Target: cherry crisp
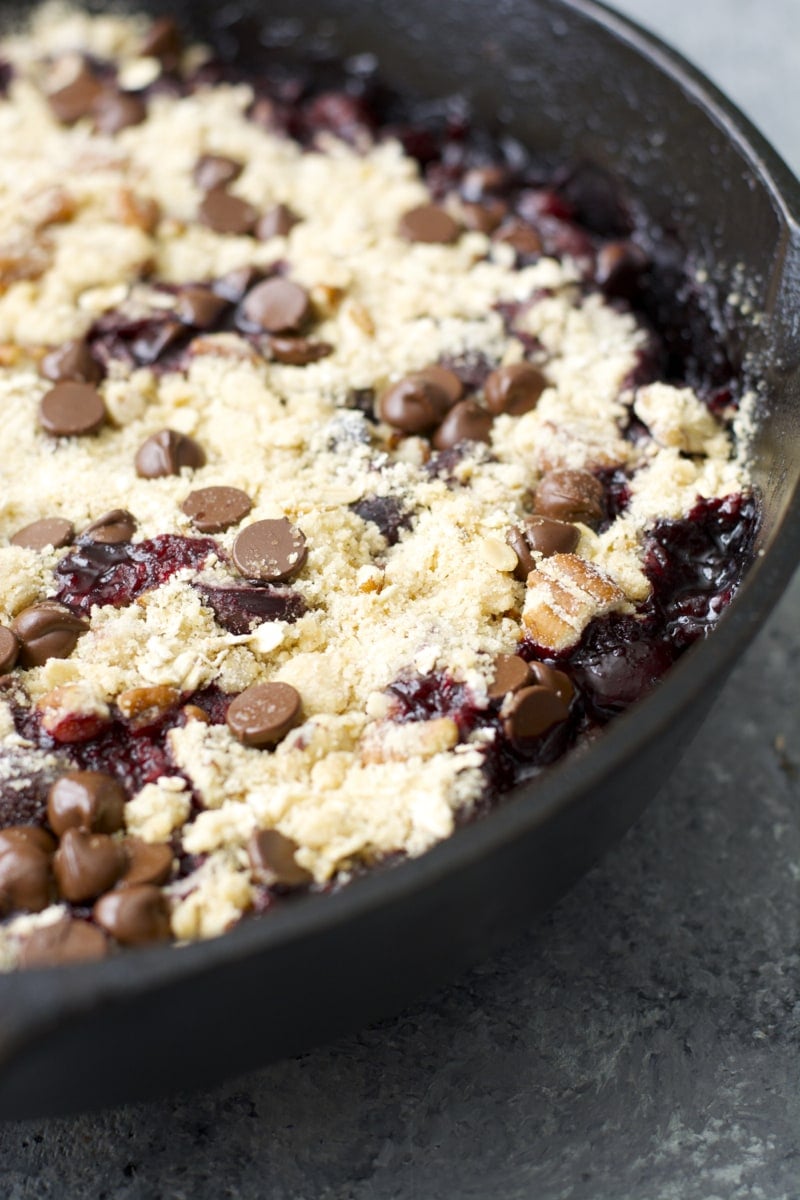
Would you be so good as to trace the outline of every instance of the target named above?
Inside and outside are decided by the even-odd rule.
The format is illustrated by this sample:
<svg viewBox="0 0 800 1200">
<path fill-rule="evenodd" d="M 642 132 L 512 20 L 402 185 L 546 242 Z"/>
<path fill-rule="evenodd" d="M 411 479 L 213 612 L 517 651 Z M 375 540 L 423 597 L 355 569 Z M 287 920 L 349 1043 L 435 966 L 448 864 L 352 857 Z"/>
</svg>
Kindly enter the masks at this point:
<svg viewBox="0 0 800 1200">
<path fill-rule="evenodd" d="M 608 721 L 648 692 L 688 647 L 711 630 L 731 599 L 751 552 L 759 515 L 745 463 L 750 398 L 725 347 L 724 321 L 702 300 L 700 264 L 682 264 L 616 183 L 590 164 L 549 167 L 505 134 L 488 135 L 459 98 L 420 102 L 390 92 L 366 57 L 338 64 L 266 41 L 260 66 L 248 72 L 185 40 L 171 20 L 98 15 L 44 6 L 27 29 L 0 44 L 0 395 L 5 427 L 0 553 L 0 969 L 101 959 L 129 946 L 212 937 L 309 891 L 331 891 L 361 871 L 422 853 L 570 751 L 590 743 Z"/>
</svg>

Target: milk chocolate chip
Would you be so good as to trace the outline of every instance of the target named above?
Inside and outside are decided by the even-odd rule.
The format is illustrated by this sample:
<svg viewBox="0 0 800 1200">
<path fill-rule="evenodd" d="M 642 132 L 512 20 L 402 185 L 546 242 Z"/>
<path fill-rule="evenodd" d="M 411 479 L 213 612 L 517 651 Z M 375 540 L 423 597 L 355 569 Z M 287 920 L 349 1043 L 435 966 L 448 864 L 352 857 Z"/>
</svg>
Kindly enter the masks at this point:
<svg viewBox="0 0 800 1200">
<path fill-rule="evenodd" d="M 524 257 L 531 257 L 538 256 L 542 253 L 543 247 L 542 239 L 536 229 L 526 222 L 516 218 L 513 218 L 502 223 L 493 235 L 493 240 L 508 244 L 520 255 Z"/>
<path fill-rule="evenodd" d="M 508 205 L 502 200 L 495 198 L 490 198 L 481 203 L 466 202 L 461 205 L 460 210 L 464 225 L 469 229 L 488 235 L 495 231 L 508 212 Z"/>
<path fill-rule="evenodd" d="M 248 843 L 247 850 L 254 877 L 260 883 L 270 886 L 277 884 L 289 887 L 296 887 L 311 882 L 314 876 L 296 862 L 295 855 L 299 847 L 296 842 L 275 830 L 260 830 L 253 833 Z"/>
<path fill-rule="evenodd" d="M 209 288 L 197 286 L 190 286 L 183 289 L 176 301 L 175 314 L 182 322 L 203 330 L 211 328 L 228 305 L 228 301 L 214 292 Z"/>
<path fill-rule="evenodd" d="M 459 376 L 452 370 L 437 363 L 434 363 L 414 373 L 417 378 L 421 378 L 436 385 L 447 395 L 450 405 L 454 405 L 463 397 L 464 385 Z"/>
<path fill-rule="evenodd" d="M 274 360 L 284 364 L 296 366 L 303 366 L 320 360 L 333 352 L 333 346 L 329 343 L 321 341 L 315 341 L 304 337 L 272 335 L 269 339 L 269 351 Z"/>
<path fill-rule="evenodd" d="M 139 125 L 146 119 L 147 113 L 146 104 L 139 96 L 112 88 L 102 89 L 94 105 L 95 119 L 95 130 L 108 135 L 113 135 L 128 127 Z"/>
<path fill-rule="evenodd" d="M 53 869 L 60 895 L 70 903 L 81 903 L 95 898 L 112 887 L 121 876 L 127 864 L 127 860 L 124 848 L 107 834 L 94 834 L 85 829 L 68 828 L 61 839 L 59 847 L 53 858 Z"/>
<path fill-rule="evenodd" d="M 13 826 L 0 831 L 0 912 L 19 911 L 38 912 L 50 905 L 53 891 L 51 865 L 54 842 L 45 831 L 33 826 Z"/>
<path fill-rule="evenodd" d="M 204 154 L 197 159 L 193 171 L 193 179 L 196 185 L 203 191 L 209 191 L 225 186 L 234 181 L 241 175 L 244 163 L 225 156 L 212 154 Z"/>
<path fill-rule="evenodd" d="M 34 522 L 22 528 L 10 538 L 11 544 L 39 551 L 50 547 L 58 549 L 70 544 L 73 540 L 74 528 L 71 522 L 61 518 L 47 518 Z"/>
<path fill-rule="evenodd" d="M 400 219 L 398 230 L 400 236 L 413 243 L 448 244 L 456 241 L 460 233 L 459 225 L 446 210 L 435 204 L 424 204 L 407 211 Z"/>
<path fill-rule="evenodd" d="M 304 288 L 290 280 L 276 277 L 268 279 L 257 285 L 247 294 L 242 305 L 242 314 L 246 322 L 269 333 L 281 333 L 298 331 L 306 321 L 310 313 L 310 304 L 308 295 Z"/>
<path fill-rule="evenodd" d="M 57 384 L 42 398 L 39 409 L 39 422 L 43 430 L 51 436 L 61 437 L 82 436 L 96 433 L 105 422 L 107 414 L 103 399 L 99 392 L 90 384 L 74 382 L 62 382 Z"/>
<path fill-rule="evenodd" d="M 258 212 L 251 204 L 239 197 L 230 193 L 224 187 L 217 187 L 206 193 L 198 208 L 198 218 L 200 222 L 220 234 L 246 235 L 252 231 L 258 219 Z"/>
<path fill-rule="evenodd" d="M 420 434 L 429 432 L 442 422 L 451 406 L 450 396 L 441 383 L 430 377 L 424 371 L 407 376 L 391 386 L 382 393 L 379 403 L 379 415 L 386 423 L 407 434 Z"/>
<path fill-rule="evenodd" d="M 79 638 L 89 627 L 87 622 L 73 615 L 69 610 L 53 601 L 45 601 L 22 610 L 13 621 L 11 629 L 20 644 L 19 661 L 24 668 L 40 666 L 51 658 L 67 658 L 73 651 Z"/>
<path fill-rule="evenodd" d="M 268 240 L 274 237 L 287 235 L 301 219 L 291 208 L 284 204 L 280 203 L 264 215 L 257 224 L 255 232 L 257 237 L 262 240 Z"/>
<path fill-rule="evenodd" d="M 61 124 L 72 125 L 82 118 L 92 113 L 94 106 L 102 91 L 102 85 L 86 65 L 82 65 L 75 77 L 68 84 L 50 93 L 47 98 L 54 116 Z"/>
<path fill-rule="evenodd" d="M 169 901 L 159 887 L 149 884 L 141 884 L 111 892 L 101 897 L 94 906 L 92 914 L 95 921 L 123 945 L 140 945 L 167 939 L 170 935 Z"/>
<path fill-rule="evenodd" d="M 546 381 L 541 371 L 530 363 L 516 363 L 496 369 L 488 376 L 485 386 L 485 400 L 490 411 L 495 414 L 505 413 L 514 416 L 520 416 L 534 409 L 546 385 Z"/>
<path fill-rule="evenodd" d="M 129 888 L 146 884 L 159 885 L 166 883 L 172 871 L 173 853 L 171 847 L 163 843 L 147 843 L 139 839 L 129 837 L 125 839 L 123 844 L 127 855 L 128 864 L 123 874 L 116 884 L 117 889 Z"/>
<path fill-rule="evenodd" d="M 41 374 L 46 378 L 56 383 L 71 382 L 94 384 L 100 382 L 103 376 L 102 366 L 93 358 L 87 343 L 81 339 L 76 339 L 59 346 L 44 357 L 40 365 Z"/>
<path fill-rule="evenodd" d="M 537 684 L 548 688 L 560 697 L 563 703 L 568 706 L 574 696 L 575 691 L 572 682 L 566 674 L 553 668 L 542 662 L 532 662 L 530 666 L 531 672 Z"/>
<path fill-rule="evenodd" d="M 110 834 L 122 828 L 126 794 L 121 784 L 113 777 L 105 773 L 96 771 L 75 771 L 67 773 L 56 780 L 50 788 L 47 809 L 49 825 L 59 837 L 69 829 L 82 827 L 96 833 Z"/>
<path fill-rule="evenodd" d="M 144 37 L 139 48 L 140 57 L 151 57 L 159 59 L 166 68 L 171 69 L 178 63 L 182 50 L 182 37 L 176 21 L 169 17 L 162 17 L 154 20 Z"/>
<path fill-rule="evenodd" d="M 4 626 L 0 626 L 0 675 L 5 674 L 13 669 L 16 663 L 19 654 L 20 646 L 16 636 L 10 629 Z"/>
<path fill-rule="evenodd" d="M 518 565 L 514 573 L 515 577 L 524 582 L 535 565 L 533 551 L 537 551 L 547 558 L 558 553 L 572 553 L 580 539 L 580 534 L 575 525 L 544 516 L 533 516 L 525 519 L 523 525 L 512 527 L 506 535 L 506 540 L 518 556 Z"/>
<path fill-rule="evenodd" d="M 473 400 L 467 399 L 461 401 L 452 408 L 433 436 L 433 445 L 438 450 L 447 450 L 463 441 L 489 442 L 494 417 Z"/>
<path fill-rule="evenodd" d="M 301 719 L 301 699 L 296 690 L 289 684 L 278 682 L 254 684 L 237 697 L 229 706 L 226 717 L 227 724 L 234 736 L 245 745 L 259 748 L 275 746 Z"/>
<path fill-rule="evenodd" d="M 306 561 L 307 553 L 306 541 L 303 532 L 285 518 L 258 521 L 244 528 L 235 539 L 232 550 L 233 560 L 240 572 L 247 578 L 273 583 L 284 581 L 298 573 Z"/>
<path fill-rule="evenodd" d="M 534 502 L 535 514 L 572 522 L 579 521 L 593 527 L 604 517 L 604 492 L 601 482 L 587 471 L 568 469 L 558 469 L 545 474 L 537 487 Z"/>
<path fill-rule="evenodd" d="M 237 524 L 249 514 L 252 504 L 248 494 L 238 488 L 223 486 L 217 486 L 199 489 L 190 493 L 182 505 L 182 510 L 191 520 L 195 528 L 204 533 L 217 533 Z"/>
<path fill-rule="evenodd" d="M 488 688 L 488 695 L 490 699 L 499 699 L 510 693 L 518 692 L 532 683 L 533 677 L 530 667 L 524 660 L 516 655 L 502 654 L 496 657 L 494 664 L 494 673 L 492 681 Z"/>
<path fill-rule="evenodd" d="M 142 445 L 136 455 L 135 464 L 137 474 L 144 478 L 155 478 L 178 475 L 185 466 L 194 469 L 204 466 L 206 459 L 205 454 L 201 447 L 190 437 L 172 430 L 165 429 L 149 437 Z"/>
<path fill-rule="evenodd" d="M 522 740 L 540 736 L 555 725 L 565 720 L 568 715 L 568 707 L 554 690 L 537 685 L 522 690 L 516 693 L 504 721 L 505 732 L 510 738 Z"/>
<path fill-rule="evenodd" d="M 121 509 L 115 509 L 101 515 L 84 528 L 80 537 L 96 543 L 107 545 L 116 545 L 130 541 L 137 527 L 136 520 L 129 511 Z"/>
<path fill-rule="evenodd" d="M 42 968 L 53 966 L 64 966 L 76 963 L 102 959 L 108 955 L 110 948 L 109 942 L 102 931 L 87 921 L 65 917 L 55 922 L 36 929 L 25 938 L 20 950 L 19 964 L 23 969 Z"/>
</svg>

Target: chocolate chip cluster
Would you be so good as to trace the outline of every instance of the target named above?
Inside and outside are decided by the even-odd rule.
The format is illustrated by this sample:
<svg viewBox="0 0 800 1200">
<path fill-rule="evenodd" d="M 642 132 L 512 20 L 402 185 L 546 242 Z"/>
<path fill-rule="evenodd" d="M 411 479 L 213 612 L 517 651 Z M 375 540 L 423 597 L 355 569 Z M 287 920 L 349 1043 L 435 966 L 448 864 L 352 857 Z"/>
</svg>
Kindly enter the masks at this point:
<svg viewBox="0 0 800 1200">
<path fill-rule="evenodd" d="M 378 407 L 380 418 L 402 434 L 428 436 L 435 450 L 448 450 L 466 441 L 489 443 L 494 418 L 501 414 L 520 416 L 534 409 L 547 384 L 544 373 L 532 363 L 521 362 L 493 370 L 484 384 L 482 402 L 465 394 L 465 386 L 458 374 L 444 366 L 435 364 L 410 374 L 387 388 L 380 396 Z"/>
</svg>

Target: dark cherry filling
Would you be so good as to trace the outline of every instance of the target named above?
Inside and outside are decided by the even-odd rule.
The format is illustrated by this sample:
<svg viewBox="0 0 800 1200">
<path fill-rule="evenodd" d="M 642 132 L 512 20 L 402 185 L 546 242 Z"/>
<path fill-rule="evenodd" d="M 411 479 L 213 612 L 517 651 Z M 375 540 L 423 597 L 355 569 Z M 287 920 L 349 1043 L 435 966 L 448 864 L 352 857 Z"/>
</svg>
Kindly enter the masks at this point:
<svg viewBox="0 0 800 1200">
<path fill-rule="evenodd" d="M 391 496 L 370 496 L 351 505 L 351 510 L 364 520 L 376 525 L 390 546 L 397 544 L 403 530 L 410 528 L 412 523 L 412 514 L 406 509 L 398 498 Z"/>
<path fill-rule="evenodd" d="M 134 728 L 117 713 L 100 732 L 86 741 L 65 744 L 57 742 L 42 726 L 40 715 L 35 709 L 15 707 L 13 711 L 17 731 L 41 750 L 56 753 L 64 763 L 64 769 L 101 771 L 112 775 L 120 781 L 130 797 L 147 784 L 155 782 L 159 777 L 180 774 L 168 754 L 167 735 L 172 728 L 186 722 L 185 705 L 192 705 L 204 711 L 210 724 L 224 723 L 228 705 L 233 698 L 212 685 L 194 693 L 180 697 L 172 707 L 143 728 Z M 0 793 L 0 827 L 13 822 L 14 814 L 9 808 L 9 798 L 4 788 Z M 46 793 L 43 785 L 39 790 L 45 794 L 36 798 L 40 808 L 39 820 L 43 822 Z"/>
<path fill-rule="evenodd" d="M 112 605 L 118 607 L 131 602 L 145 592 L 167 582 L 177 571 L 187 568 L 198 569 L 214 554 L 220 553 L 217 543 L 208 538 L 187 538 L 179 535 L 166 534 L 138 543 L 103 544 L 89 541 L 79 543 L 75 550 L 60 561 L 56 569 L 58 585 L 54 598 L 76 613 L 85 614 L 95 605 Z"/>
<path fill-rule="evenodd" d="M 213 610 L 216 619 L 227 631 L 237 635 L 248 633 L 253 627 L 267 621 L 278 620 L 293 623 L 308 610 L 304 598 L 289 587 L 232 583 L 223 587 L 197 583 L 195 586 L 204 603 Z"/>
<path fill-rule="evenodd" d="M 624 468 L 614 468 L 597 472 L 597 476 L 603 485 L 604 491 L 604 500 L 606 511 L 606 519 L 599 525 L 599 532 L 604 532 L 627 508 L 631 500 L 630 479 Z"/>
</svg>

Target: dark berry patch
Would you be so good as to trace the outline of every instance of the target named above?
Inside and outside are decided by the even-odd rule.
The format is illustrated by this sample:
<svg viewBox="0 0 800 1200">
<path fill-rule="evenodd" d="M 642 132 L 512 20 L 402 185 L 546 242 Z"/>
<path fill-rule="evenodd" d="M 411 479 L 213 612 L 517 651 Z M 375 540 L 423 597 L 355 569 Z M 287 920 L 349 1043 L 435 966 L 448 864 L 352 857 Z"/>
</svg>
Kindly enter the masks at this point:
<svg viewBox="0 0 800 1200">
<path fill-rule="evenodd" d="M 662 521 L 657 524 L 646 541 L 645 571 L 655 587 L 652 604 L 668 638 L 681 650 L 708 631 L 714 625 L 733 596 L 745 566 L 751 557 L 758 521 L 757 505 L 752 496 L 737 494 L 720 499 L 699 500 L 686 518 L 676 521 Z"/>
<path fill-rule="evenodd" d="M 215 586 L 204 584 L 195 584 L 204 604 L 213 610 L 216 620 L 229 632 L 239 636 L 250 632 L 253 627 L 268 621 L 284 621 L 292 623 L 299 619 L 306 611 L 306 603 L 300 594 L 288 587 L 274 586 L 256 586 L 233 583 L 225 586 Z"/>
<path fill-rule="evenodd" d="M 136 544 L 126 543 L 108 544 L 86 541 L 62 559 L 56 568 L 57 591 L 53 597 L 77 614 L 88 613 L 93 605 L 112 605 L 118 607 L 129 603 L 145 592 L 165 583 L 178 571 L 186 568 L 199 569 L 211 555 L 220 553 L 216 542 L 207 538 L 187 538 L 177 535 L 166 534 Z"/>
<path fill-rule="evenodd" d="M 364 520 L 376 525 L 390 546 L 397 544 L 403 530 L 410 528 L 412 521 L 412 515 L 398 498 L 393 496 L 373 496 L 364 498 L 350 506 L 352 511 Z"/>
</svg>

